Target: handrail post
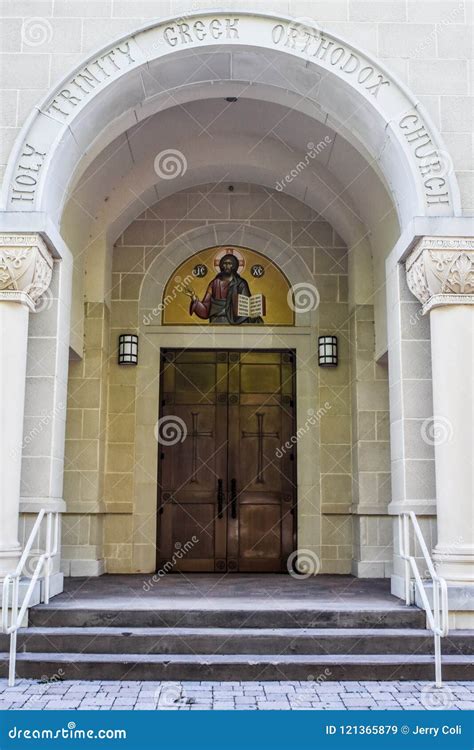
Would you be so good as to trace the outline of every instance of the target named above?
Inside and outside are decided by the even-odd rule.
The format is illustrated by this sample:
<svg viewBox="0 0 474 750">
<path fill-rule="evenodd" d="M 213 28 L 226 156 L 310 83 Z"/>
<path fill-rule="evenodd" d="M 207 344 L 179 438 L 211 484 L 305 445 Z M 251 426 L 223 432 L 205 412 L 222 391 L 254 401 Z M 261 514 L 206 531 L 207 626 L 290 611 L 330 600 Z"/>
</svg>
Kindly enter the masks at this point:
<svg viewBox="0 0 474 750">
<path fill-rule="evenodd" d="M 47 556 L 45 562 L 44 591 L 44 595 L 43 599 L 44 603 L 49 603 L 50 579 L 51 560 L 52 542 L 52 512 L 48 512 L 47 517 L 46 542 L 46 554 Z"/>
<path fill-rule="evenodd" d="M 9 667 L 8 686 L 13 687 L 15 683 L 16 665 L 17 639 L 17 631 L 15 628 L 10 635 L 10 646 L 9 663 Z"/>
<path fill-rule="evenodd" d="M 411 582 L 409 558 L 410 554 L 410 538 L 408 520 L 408 518 L 405 514 L 402 519 L 404 542 L 404 548 L 406 556 L 405 563 L 405 590 L 406 604 L 409 605 L 413 604 L 412 600 L 410 588 L 411 588 Z"/>
<path fill-rule="evenodd" d="M 407 607 L 413 603 L 411 589 L 410 562 L 410 540 L 408 518 L 406 514 L 399 514 L 399 542 L 400 554 L 404 562 L 404 574 L 405 600 Z"/>
<path fill-rule="evenodd" d="M 447 635 L 449 627 L 449 612 L 447 586 L 446 581 L 437 574 L 421 531 L 416 515 L 412 510 L 399 514 L 399 543 L 400 555 L 405 564 L 405 595 L 407 605 L 411 603 L 412 598 L 409 594 L 410 588 L 410 567 L 414 576 L 415 585 L 418 589 L 422 604 L 425 610 L 428 624 L 433 632 L 434 638 L 435 682 L 437 687 L 442 686 L 441 637 Z M 431 608 L 415 556 L 416 550 L 411 555 L 410 540 L 410 531 L 409 524 L 410 520 L 414 533 L 414 538 L 418 543 L 433 585 L 433 599 Z"/>
<path fill-rule="evenodd" d="M 10 650 L 9 673 L 8 683 L 10 687 L 14 686 L 15 681 L 16 667 L 17 632 L 18 624 L 19 589 L 19 577 L 15 575 L 13 579 L 12 591 L 11 614 L 11 625 L 12 631 L 10 635 Z"/>
<path fill-rule="evenodd" d="M 33 591 L 36 583 L 44 570 L 44 592 L 43 601 L 48 604 L 50 595 L 50 577 L 53 557 L 58 553 L 59 545 L 59 513 L 41 509 L 36 519 L 14 573 L 6 575 L 3 582 L 3 589 L 1 623 L 1 631 L 10 635 L 8 686 L 14 686 L 15 682 L 17 653 L 17 633 L 27 612 Z M 46 514 L 45 551 L 39 557 L 35 569 L 25 593 L 21 608 L 19 606 L 19 586 L 24 567 L 36 537 L 41 541 L 41 532 L 43 520 Z M 53 529 L 53 513 L 54 515 L 54 532 Z M 10 608 L 10 620 L 8 614 Z"/>
<path fill-rule="evenodd" d="M 435 657 L 435 683 L 439 688 L 442 684 L 441 667 L 441 648 L 440 635 L 441 631 L 440 626 L 440 611 L 439 588 L 438 581 L 433 581 L 433 602 L 435 621 L 434 641 Z"/>
</svg>

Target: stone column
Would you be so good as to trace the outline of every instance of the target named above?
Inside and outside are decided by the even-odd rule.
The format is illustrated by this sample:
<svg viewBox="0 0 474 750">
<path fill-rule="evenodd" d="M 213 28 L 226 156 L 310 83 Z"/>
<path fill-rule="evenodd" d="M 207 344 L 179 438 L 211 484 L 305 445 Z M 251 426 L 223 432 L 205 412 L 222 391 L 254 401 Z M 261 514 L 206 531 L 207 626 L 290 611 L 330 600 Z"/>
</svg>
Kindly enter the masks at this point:
<svg viewBox="0 0 474 750">
<path fill-rule="evenodd" d="M 433 554 L 440 574 L 446 578 L 450 586 L 464 587 L 470 583 L 474 584 L 474 332 L 474 240 L 462 238 L 444 238 L 424 237 L 415 247 L 406 261 L 407 282 L 411 291 L 423 305 L 423 315 L 430 314 L 433 393 L 433 418 L 425 436 L 427 442 L 434 445 L 435 461 L 437 517 L 437 543 Z"/>
<path fill-rule="evenodd" d="M 29 311 L 35 309 L 36 302 L 48 288 L 52 277 L 53 260 L 42 238 L 37 234 L 0 234 L 0 390 L 2 401 L 0 428 L 0 579 L 15 569 L 21 552 L 18 536 L 22 450 Z"/>
</svg>

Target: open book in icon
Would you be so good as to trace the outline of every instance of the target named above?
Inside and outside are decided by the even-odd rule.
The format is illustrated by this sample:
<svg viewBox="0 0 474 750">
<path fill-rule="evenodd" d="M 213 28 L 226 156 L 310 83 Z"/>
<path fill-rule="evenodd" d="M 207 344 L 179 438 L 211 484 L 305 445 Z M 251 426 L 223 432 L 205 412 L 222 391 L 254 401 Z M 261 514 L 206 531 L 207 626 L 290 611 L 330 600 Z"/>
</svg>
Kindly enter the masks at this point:
<svg viewBox="0 0 474 750">
<path fill-rule="evenodd" d="M 266 312 L 266 305 L 265 296 L 262 294 L 253 295 L 249 297 L 238 294 L 238 306 L 237 313 L 239 317 L 247 317 L 252 318 L 265 316 Z"/>
</svg>

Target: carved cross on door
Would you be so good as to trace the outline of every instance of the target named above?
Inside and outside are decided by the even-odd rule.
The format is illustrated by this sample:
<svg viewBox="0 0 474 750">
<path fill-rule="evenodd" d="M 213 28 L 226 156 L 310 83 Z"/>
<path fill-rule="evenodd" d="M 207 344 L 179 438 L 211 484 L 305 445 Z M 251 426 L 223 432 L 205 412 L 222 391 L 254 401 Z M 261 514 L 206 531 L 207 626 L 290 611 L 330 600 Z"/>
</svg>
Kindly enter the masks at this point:
<svg viewBox="0 0 474 750">
<path fill-rule="evenodd" d="M 212 431 L 207 431 L 199 432 L 198 428 L 199 412 L 192 412 L 192 431 L 188 434 L 192 439 L 192 473 L 189 482 L 192 483 L 198 483 L 197 475 L 198 467 L 198 438 L 203 437 L 212 437 L 213 435 Z"/>
<path fill-rule="evenodd" d="M 264 449 L 263 441 L 265 437 L 270 437 L 279 438 L 279 432 L 264 432 L 263 426 L 265 414 L 260 412 L 256 412 L 257 422 L 257 432 L 242 431 L 242 438 L 250 438 L 257 437 L 258 441 L 257 460 L 257 474 L 256 483 L 264 483 L 263 466 L 263 447 Z"/>
</svg>

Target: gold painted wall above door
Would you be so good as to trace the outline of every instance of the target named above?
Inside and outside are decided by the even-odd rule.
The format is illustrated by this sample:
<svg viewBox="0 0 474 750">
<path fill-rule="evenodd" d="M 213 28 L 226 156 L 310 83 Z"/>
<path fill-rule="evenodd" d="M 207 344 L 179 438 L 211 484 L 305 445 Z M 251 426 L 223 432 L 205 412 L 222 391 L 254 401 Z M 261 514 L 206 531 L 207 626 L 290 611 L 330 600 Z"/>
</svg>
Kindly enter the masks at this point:
<svg viewBox="0 0 474 750">
<path fill-rule="evenodd" d="M 236 246 L 219 246 L 205 249 L 189 258 L 176 269 L 166 285 L 162 302 L 163 303 L 163 325 L 255 325 L 294 326 L 294 307 L 291 287 L 283 271 L 270 259 L 250 249 Z M 226 264 L 233 275 L 233 282 L 229 285 L 226 275 Z M 244 308 L 250 295 L 251 308 L 246 312 Z M 229 263 L 229 256 L 234 260 Z"/>
</svg>

